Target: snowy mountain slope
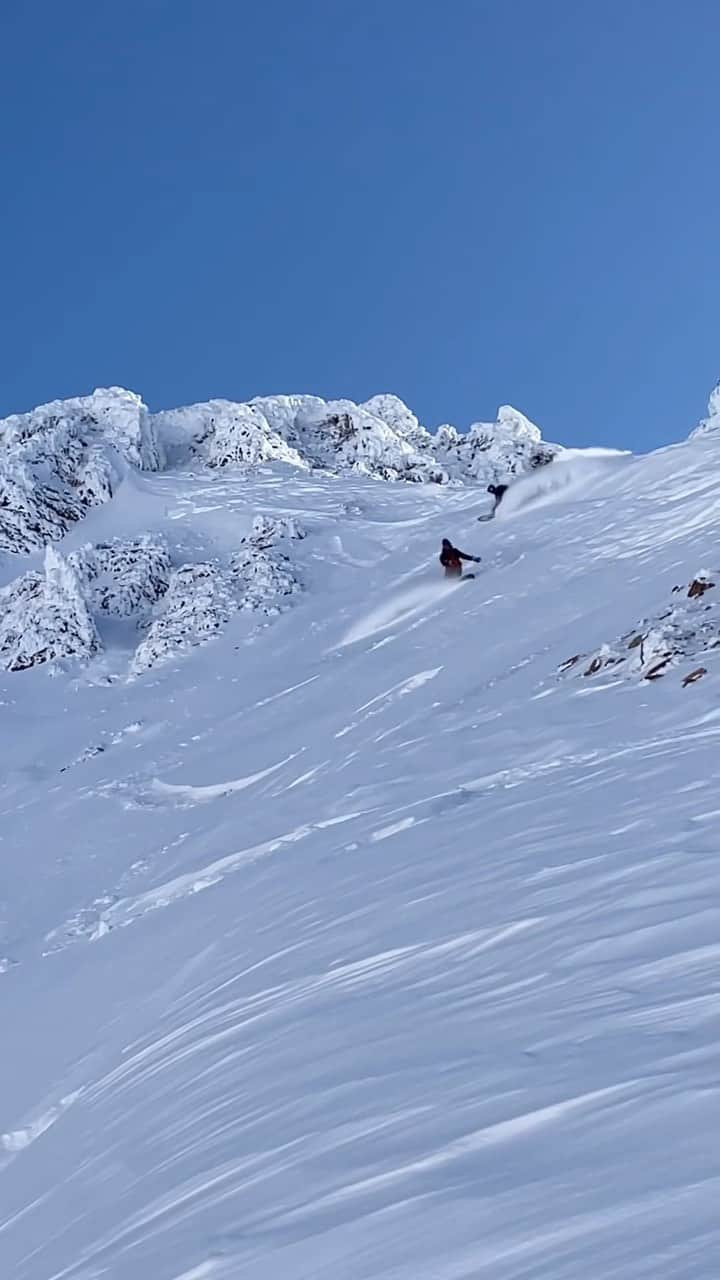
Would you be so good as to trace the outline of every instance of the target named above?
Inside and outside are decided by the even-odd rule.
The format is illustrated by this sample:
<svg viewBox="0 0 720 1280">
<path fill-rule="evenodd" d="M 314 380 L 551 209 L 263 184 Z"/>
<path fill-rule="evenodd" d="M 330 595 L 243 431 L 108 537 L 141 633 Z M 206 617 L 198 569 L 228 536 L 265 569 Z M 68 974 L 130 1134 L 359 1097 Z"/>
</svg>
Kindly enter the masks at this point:
<svg viewBox="0 0 720 1280">
<path fill-rule="evenodd" d="M 257 515 L 299 522 L 306 536 L 291 540 L 292 569 L 303 582 L 292 609 L 272 618 L 232 611 L 220 636 L 128 683 L 133 641 L 120 623 L 87 666 L 49 680 L 46 668 L 0 675 L 4 760 L 0 793 L 0 1274 L 14 1280 L 715 1280 L 720 1255 L 717 1155 L 720 911 L 717 906 L 720 651 L 700 624 L 694 648 L 649 682 L 640 668 L 583 675 L 561 667 L 576 654 L 595 654 L 682 600 L 700 609 L 720 590 L 718 439 L 713 433 L 640 459 L 575 457 L 517 482 L 492 524 L 477 524 L 479 493 L 471 487 L 396 484 L 276 465 L 137 475 L 59 545 L 68 560 L 87 536 L 108 543 L 148 535 L 173 547 L 176 561 L 229 564 Z M 447 586 L 436 564 L 441 536 L 483 556 L 477 579 Z M 689 599 L 686 590 L 702 569 L 719 585 Z"/>
<path fill-rule="evenodd" d="M 543 443 L 539 429 L 517 411 L 503 407 L 495 424 L 477 424 L 464 436 L 449 427 L 432 436 L 397 396 L 380 395 L 360 406 L 349 400 L 326 402 L 317 396 L 262 396 L 247 404 L 216 400 L 151 415 L 138 395 L 120 388 L 98 389 L 91 395 L 52 403 L 0 421 L 0 552 L 29 553 L 62 536 L 92 508 L 110 500 L 117 491 L 129 465 L 144 471 L 157 471 L 199 458 L 213 468 L 254 467 L 273 461 L 301 470 L 356 471 L 383 479 L 438 483 L 492 480 L 546 464 L 556 456 L 559 447 Z"/>
</svg>

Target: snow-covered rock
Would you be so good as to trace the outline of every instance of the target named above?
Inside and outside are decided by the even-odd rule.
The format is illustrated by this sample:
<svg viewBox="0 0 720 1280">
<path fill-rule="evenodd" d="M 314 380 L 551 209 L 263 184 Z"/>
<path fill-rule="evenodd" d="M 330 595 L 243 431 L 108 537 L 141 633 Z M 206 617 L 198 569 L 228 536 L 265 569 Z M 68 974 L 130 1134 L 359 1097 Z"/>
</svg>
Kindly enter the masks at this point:
<svg viewBox="0 0 720 1280">
<path fill-rule="evenodd" d="M 303 540 L 306 535 L 305 530 L 301 523 L 294 517 L 272 517 L 266 514 L 258 514 L 253 518 L 251 535 L 249 540 L 255 548 L 265 548 L 276 545 L 283 540 Z"/>
<path fill-rule="evenodd" d="M 147 536 L 132 540 L 116 539 L 110 542 L 94 545 L 90 544 L 68 555 L 68 562 L 74 569 L 83 585 L 86 597 L 91 607 L 99 613 L 125 618 L 146 613 L 167 591 L 172 568 L 170 554 L 165 542 Z"/>
<path fill-rule="evenodd" d="M 297 594 L 302 588 L 284 544 L 290 541 L 304 538 L 305 532 L 293 518 L 277 518 L 261 515 L 254 518 L 252 536 L 243 540 L 240 550 L 232 557 L 231 570 L 238 584 L 241 608 L 271 616 L 278 614 L 287 602 L 286 597 Z"/>
<path fill-rule="evenodd" d="M 720 380 L 715 386 L 709 397 L 708 404 L 708 416 L 700 422 L 698 426 L 691 434 L 690 439 L 712 433 L 720 432 Z"/>
<path fill-rule="evenodd" d="M 240 548 L 231 558 L 227 567 L 215 562 L 185 565 L 172 572 L 166 593 L 155 607 L 148 633 L 138 646 L 129 673 L 134 677 L 161 663 L 178 656 L 218 635 L 236 611 L 244 610 L 270 616 L 277 615 L 287 603 L 287 598 L 302 589 L 285 546 L 291 541 L 305 538 L 304 530 L 294 518 L 257 515 L 253 521 L 251 535 L 241 540 Z M 162 559 L 155 580 L 161 577 L 166 564 Z"/>
<path fill-rule="evenodd" d="M 237 607 L 231 585 L 227 577 L 217 565 L 207 562 L 185 565 L 173 571 L 166 594 L 159 603 L 147 634 L 138 647 L 131 664 L 130 675 L 137 676 L 160 663 L 168 660 L 206 642 L 219 633 Z"/>
<path fill-rule="evenodd" d="M 392 394 L 386 393 L 373 396 L 359 407 L 375 418 L 383 422 L 395 432 L 414 446 L 423 449 L 430 447 L 432 438 L 429 432 L 419 422 L 418 418 L 400 398 Z"/>
<path fill-rule="evenodd" d="M 136 619 L 141 625 L 153 606 L 167 591 L 171 572 L 170 554 L 164 542 L 144 537 L 134 540 L 116 539 L 109 543 L 85 546 L 63 557 L 51 545 L 46 548 L 44 572 L 31 571 L 18 578 L 0 592 L 0 662 L 7 670 L 16 671 L 60 658 L 88 659 L 102 648 L 95 619 L 105 616 Z"/>
<path fill-rule="evenodd" d="M 115 492 L 128 466 L 153 472 L 197 457 L 213 468 L 252 467 L 279 462 L 301 471 L 318 468 L 333 473 L 355 472 L 386 480 L 431 483 L 485 483 L 505 479 L 552 460 L 558 448 L 542 441 L 539 429 L 516 410 L 503 406 L 494 424 L 477 423 L 464 435 L 448 425 L 431 435 L 398 397 L 382 393 L 359 405 L 348 399 L 327 401 L 312 395 L 260 396 L 247 403 L 219 399 L 151 415 L 137 394 L 116 387 L 96 390 L 92 395 L 52 402 L 27 413 L 14 415 L 0 422 L 0 550 L 25 554 L 61 537 L 93 507 L 107 502 Z"/>
<path fill-rule="evenodd" d="M 326 404 L 322 398 L 312 395 L 293 394 L 256 397 L 249 403 L 261 412 L 272 430 L 281 436 L 291 447 L 300 452 L 303 447 L 303 439 L 297 424 L 299 416 L 316 414 L 321 416 Z"/>
<path fill-rule="evenodd" d="M 448 478 L 429 450 L 430 435 L 426 432 L 428 448 L 421 449 L 383 420 L 348 400 L 326 402 L 322 407 L 305 408 L 299 412 L 296 423 L 305 453 L 316 465 L 332 471 L 355 471 L 381 479 L 442 483 Z"/>
<path fill-rule="evenodd" d="M 467 433 L 461 433 L 449 424 L 439 428 L 433 439 L 433 452 L 455 480 L 497 483 L 551 462 L 559 451 L 559 447 L 543 441 L 540 429 L 518 410 L 506 405 L 500 407 L 495 423 L 474 423 Z"/>
<path fill-rule="evenodd" d="M 62 536 L 73 523 L 81 518 L 87 507 L 62 484 L 57 487 L 44 483 L 29 470 L 14 462 L 4 462 L 0 477 L 0 550 L 16 553 L 26 553 Z"/>
<path fill-rule="evenodd" d="M 706 593 L 713 592 L 719 575 L 701 568 L 693 577 L 686 588 L 674 587 L 672 593 L 680 598 L 648 618 L 644 618 L 613 642 L 605 642 L 593 652 L 575 654 L 560 665 L 560 672 L 590 678 L 602 673 L 614 679 L 637 677 L 644 680 L 655 681 L 668 674 L 669 670 L 686 660 L 695 661 L 709 651 L 720 648 L 720 610 L 712 595 L 709 601 L 705 599 Z M 685 676 L 683 684 L 694 683 L 699 677 L 697 668 Z"/>
<path fill-rule="evenodd" d="M 236 403 L 224 400 L 213 400 L 208 402 L 162 413 L 157 416 L 157 429 L 161 438 L 166 437 L 170 448 L 184 438 L 189 444 L 190 452 L 201 455 L 212 468 L 236 465 L 253 466 L 269 462 L 282 462 L 306 470 L 307 465 L 296 451 L 270 424 L 258 405 L 247 403 Z"/>
<path fill-rule="evenodd" d="M 245 404 L 226 401 L 212 401 L 156 415 L 156 430 L 170 456 L 200 455 L 213 467 L 252 466 L 276 460 L 300 469 L 317 468 L 338 473 L 352 471 L 387 480 L 433 483 L 486 483 L 511 476 L 552 460 L 559 448 L 543 442 L 539 429 L 518 411 L 503 405 L 495 423 L 477 423 L 466 435 L 447 425 L 432 435 L 405 404 L 395 395 L 381 394 L 359 405 L 348 399 L 326 401 L 316 396 L 300 395 L 258 397 Z"/>
<path fill-rule="evenodd" d="M 376 395 L 361 405 L 345 399 L 327 401 L 311 395 L 268 396 L 245 403 L 217 400 L 151 415 L 137 394 L 112 387 L 83 397 L 54 402 L 0 421 L 0 550 L 26 554 L 60 539 L 93 508 L 111 500 L 129 467 L 151 472 L 196 458 L 214 470 L 232 467 L 251 471 L 276 462 L 300 472 L 319 469 L 332 475 L 352 473 L 390 481 L 485 484 L 507 478 L 551 460 L 556 450 L 542 441 L 539 429 L 516 410 L 502 406 L 495 424 L 475 424 L 465 436 L 448 425 L 432 436 L 396 395 Z M 301 587 L 285 543 L 302 535 L 290 523 L 259 517 L 250 536 L 233 556 L 172 570 L 171 554 L 161 539 L 149 537 L 105 541 L 73 551 L 63 564 L 75 583 L 91 628 L 78 624 L 78 645 L 67 640 L 67 626 L 58 639 L 59 650 L 80 657 L 96 651 L 95 622 L 107 615 L 135 620 L 151 626 L 132 662 L 135 673 L 157 662 L 160 656 L 187 648 L 214 634 L 236 608 L 272 615 Z M 12 670 L 56 654 L 50 636 L 55 609 L 42 618 L 48 590 L 32 575 L 9 588 L 4 650 Z M 26 654 L 19 620 L 32 601 L 33 609 Z"/>
<path fill-rule="evenodd" d="M 0 592 L 0 661 L 7 671 L 20 671 L 48 661 L 73 658 L 88 659 L 101 649 L 98 633 L 88 608 L 79 578 L 73 566 L 49 545 L 45 552 L 44 573 L 28 573 Z"/>
<path fill-rule="evenodd" d="M 138 396 L 119 388 L 97 390 L 91 395 L 47 404 L 28 413 L 12 415 L 0 422 L 0 549 L 26 553 L 62 536 L 91 507 L 105 502 L 112 496 L 128 464 L 144 470 L 158 470 L 164 462 L 151 417 Z"/>
</svg>

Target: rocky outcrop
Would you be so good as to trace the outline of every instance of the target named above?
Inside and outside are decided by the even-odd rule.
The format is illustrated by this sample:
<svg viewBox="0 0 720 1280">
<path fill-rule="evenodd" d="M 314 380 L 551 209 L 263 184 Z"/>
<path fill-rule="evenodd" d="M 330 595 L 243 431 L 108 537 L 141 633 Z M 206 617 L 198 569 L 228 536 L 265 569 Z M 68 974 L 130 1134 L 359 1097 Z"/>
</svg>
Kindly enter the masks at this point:
<svg viewBox="0 0 720 1280">
<path fill-rule="evenodd" d="M 172 572 L 167 591 L 158 605 L 146 636 L 139 645 L 131 662 L 130 675 L 137 676 L 157 665 L 204 643 L 220 632 L 237 606 L 230 582 L 217 565 L 207 562 L 185 565 Z"/>
<path fill-rule="evenodd" d="M 542 441 L 540 430 L 519 412 L 507 406 L 500 409 L 496 423 L 474 425 L 466 435 L 446 426 L 431 434 L 404 403 L 393 395 L 378 395 L 360 405 L 348 400 L 325 401 L 315 396 L 259 397 L 246 404 L 213 401 L 157 415 L 157 430 L 171 456 L 198 456 L 212 466 L 252 466 L 274 461 L 302 469 L 317 468 L 338 473 L 353 471 L 384 480 L 429 483 L 490 483 L 550 462 L 559 449 Z"/>
<path fill-rule="evenodd" d="M 137 676 L 210 640 L 220 632 L 233 614 L 240 610 L 258 613 L 267 617 L 277 615 L 288 605 L 288 597 L 299 593 L 301 586 L 287 549 L 289 541 L 305 538 L 304 530 L 295 519 L 259 515 L 254 518 L 251 534 L 242 540 L 238 551 L 226 566 L 215 561 L 183 566 L 172 573 L 167 591 L 156 607 L 147 634 L 138 647 L 131 664 L 131 676 Z"/>
<path fill-rule="evenodd" d="M 17 414 L 0 421 L 0 550 L 24 554 L 60 537 L 91 508 L 111 498 L 128 464 L 142 470 L 160 470 L 164 461 L 151 416 L 138 396 L 116 387 L 83 397 L 50 403 L 25 414 Z"/>
<path fill-rule="evenodd" d="M 705 595 L 715 587 L 715 575 L 701 569 L 692 579 L 687 587 L 674 587 L 672 594 L 684 596 L 684 600 L 668 605 L 653 617 L 642 620 L 615 641 L 606 643 L 594 652 L 575 654 L 560 665 L 560 675 L 568 673 L 588 679 L 603 672 L 614 680 L 632 678 L 654 682 L 667 675 L 671 669 L 688 659 L 694 660 L 720 647 L 720 616 L 716 603 L 704 600 Z M 694 683 L 706 673 L 706 667 L 697 667 L 685 675 L 682 681 L 684 687 Z"/>
<path fill-rule="evenodd" d="M 172 570 L 170 554 L 164 542 L 148 536 L 132 540 L 116 539 L 110 542 L 87 546 L 68 555 L 68 562 L 77 573 L 89 605 L 98 614 L 123 618 L 142 618 L 167 591 Z"/>
<path fill-rule="evenodd" d="M 42 663 L 66 659 L 89 659 L 102 648 L 96 627 L 87 605 L 80 580 L 74 568 L 51 547 L 47 547 L 43 573 L 27 573 L 0 592 L 0 662 L 7 671 L 22 671 Z"/>
</svg>

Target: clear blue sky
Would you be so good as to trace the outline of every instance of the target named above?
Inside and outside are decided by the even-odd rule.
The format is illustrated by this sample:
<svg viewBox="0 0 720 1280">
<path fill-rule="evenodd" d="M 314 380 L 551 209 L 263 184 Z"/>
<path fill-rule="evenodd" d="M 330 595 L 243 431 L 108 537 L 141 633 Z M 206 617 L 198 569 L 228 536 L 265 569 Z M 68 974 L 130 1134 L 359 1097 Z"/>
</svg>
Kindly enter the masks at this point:
<svg viewBox="0 0 720 1280">
<path fill-rule="evenodd" d="M 0 369 L 0 415 L 111 383 L 130 386 L 155 409 L 207 398 L 299 391 L 358 399 L 388 389 L 402 396 L 428 425 L 492 418 L 498 403 L 511 402 L 535 419 L 551 440 L 647 447 L 677 439 L 698 420 L 720 368 L 720 100 L 718 94 L 720 7 L 716 0 L 513 0 L 37 0 L 3 5 L 0 20 Z"/>
</svg>

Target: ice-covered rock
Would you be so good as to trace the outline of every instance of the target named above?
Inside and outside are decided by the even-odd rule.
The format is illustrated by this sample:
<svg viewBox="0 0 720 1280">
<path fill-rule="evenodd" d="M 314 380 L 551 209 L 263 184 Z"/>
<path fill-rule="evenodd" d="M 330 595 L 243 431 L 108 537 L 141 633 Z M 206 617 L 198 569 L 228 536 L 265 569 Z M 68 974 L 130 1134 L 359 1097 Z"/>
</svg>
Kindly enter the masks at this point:
<svg viewBox="0 0 720 1280">
<path fill-rule="evenodd" d="M 396 396 L 382 393 L 359 405 L 348 399 L 327 401 L 315 396 L 299 395 L 259 397 L 246 404 L 217 400 L 157 415 L 157 430 L 168 449 L 201 455 L 211 466 L 252 465 L 277 460 L 299 468 L 320 468 L 333 472 L 357 471 L 380 479 L 432 483 L 497 481 L 551 461 L 559 449 L 542 441 L 540 430 L 523 414 L 509 406 L 501 406 L 495 423 L 475 423 L 467 434 L 451 426 L 441 427 L 434 435 L 427 431 L 408 407 Z"/>
<path fill-rule="evenodd" d="M 278 614 L 287 602 L 284 598 L 299 593 L 301 586 L 284 543 L 304 538 L 304 529 L 292 518 L 277 518 L 261 515 L 254 518 L 251 537 L 244 539 L 238 552 L 231 559 L 231 570 L 237 584 L 241 608 L 271 616 Z"/>
<path fill-rule="evenodd" d="M 270 616 L 277 615 L 287 603 L 287 598 L 302 590 L 286 546 L 291 541 L 305 538 L 305 532 L 295 518 L 258 515 L 254 517 L 250 535 L 242 540 L 239 548 L 226 566 L 213 562 L 185 565 L 171 573 L 167 591 L 155 606 L 148 633 L 137 648 L 130 669 L 131 676 L 136 676 L 209 640 L 219 633 L 236 611 L 244 610 Z M 165 570 L 163 560 L 158 566 L 158 576 Z"/>
<path fill-rule="evenodd" d="M 258 405 L 250 403 L 236 403 L 224 400 L 211 401 L 157 414 L 157 430 L 161 439 L 167 438 L 169 450 L 176 449 L 184 439 L 188 451 L 204 458 L 210 466 L 246 465 L 252 466 L 273 461 L 286 463 L 307 470 L 307 465 L 298 453 L 279 432 L 274 429 Z"/>
<path fill-rule="evenodd" d="M 700 422 L 698 426 L 691 434 L 690 439 L 713 433 L 720 432 L 720 380 L 715 386 L 709 397 L 708 404 L 708 416 Z"/>
<path fill-rule="evenodd" d="M 112 496 L 128 464 L 144 470 L 157 470 L 164 464 L 151 416 L 138 396 L 118 388 L 96 390 L 92 395 L 49 403 L 30 412 L 12 416 L 0 421 L 0 549 L 23 554 L 61 537 L 91 507 L 105 502 Z"/>
<path fill-rule="evenodd" d="M 102 614 L 126 618 L 137 615 L 140 619 L 168 590 L 172 568 L 169 550 L 162 540 L 146 536 L 134 540 L 116 539 L 110 542 L 86 546 L 70 554 L 67 559 L 83 585 L 85 596 L 92 609 Z"/>
<path fill-rule="evenodd" d="M 135 393 L 116 387 L 96 390 L 92 395 L 54 402 L 0 421 L 0 550 L 25 554 L 59 538 L 91 508 L 112 498 L 128 466 L 152 472 L 197 457 L 211 467 L 253 467 L 278 461 L 301 471 L 316 467 L 335 473 L 353 471 L 384 480 L 441 483 L 486 483 L 511 476 L 551 460 L 558 449 L 543 442 L 538 428 L 517 410 L 502 406 L 495 424 L 476 423 L 466 435 L 447 425 L 431 435 L 398 397 L 382 393 L 359 405 L 348 399 L 327 401 L 312 395 L 265 396 L 244 404 L 219 399 L 151 415 Z"/>
<path fill-rule="evenodd" d="M 559 447 L 544 442 L 539 428 L 518 410 L 506 405 L 499 408 L 496 422 L 492 423 L 474 423 L 467 433 L 461 433 L 449 425 L 441 426 L 433 438 L 433 448 L 435 455 L 455 480 L 494 483 L 505 480 L 551 462 L 559 451 Z"/>
<path fill-rule="evenodd" d="M 322 407 L 303 408 L 295 421 L 304 452 L 316 465 L 332 471 L 357 471 L 380 479 L 443 483 L 448 478 L 428 448 L 420 449 L 386 422 L 349 400 L 337 400 L 325 403 Z"/>
<path fill-rule="evenodd" d="M 416 447 L 426 449 L 431 447 L 432 436 L 419 422 L 418 418 L 400 398 L 391 393 L 377 394 L 359 406 L 373 417 L 383 422 L 399 435 Z"/>
<path fill-rule="evenodd" d="M 48 661 L 72 658 L 89 658 L 101 649 L 100 640 L 88 607 L 77 571 L 53 547 L 47 546 L 43 573 L 32 572 L 24 575 L 0 592 L 0 660 L 7 671 L 20 671 Z"/>
<path fill-rule="evenodd" d="M 226 574 L 214 563 L 205 562 L 185 565 L 173 571 L 166 594 L 156 607 L 155 614 L 147 634 L 138 647 L 131 663 L 130 676 L 137 676 L 160 663 L 186 652 L 193 647 L 203 644 L 219 633 L 237 607 L 231 584 Z"/>
<path fill-rule="evenodd" d="M 251 535 L 249 540 L 255 548 L 264 548 L 272 546 L 285 539 L 294 540 L 303 540 L 306 535 L 304 528 L 295 517 L 274 517 L 264 514 L 259 514 L 253 518 Z"/>
</svg>

